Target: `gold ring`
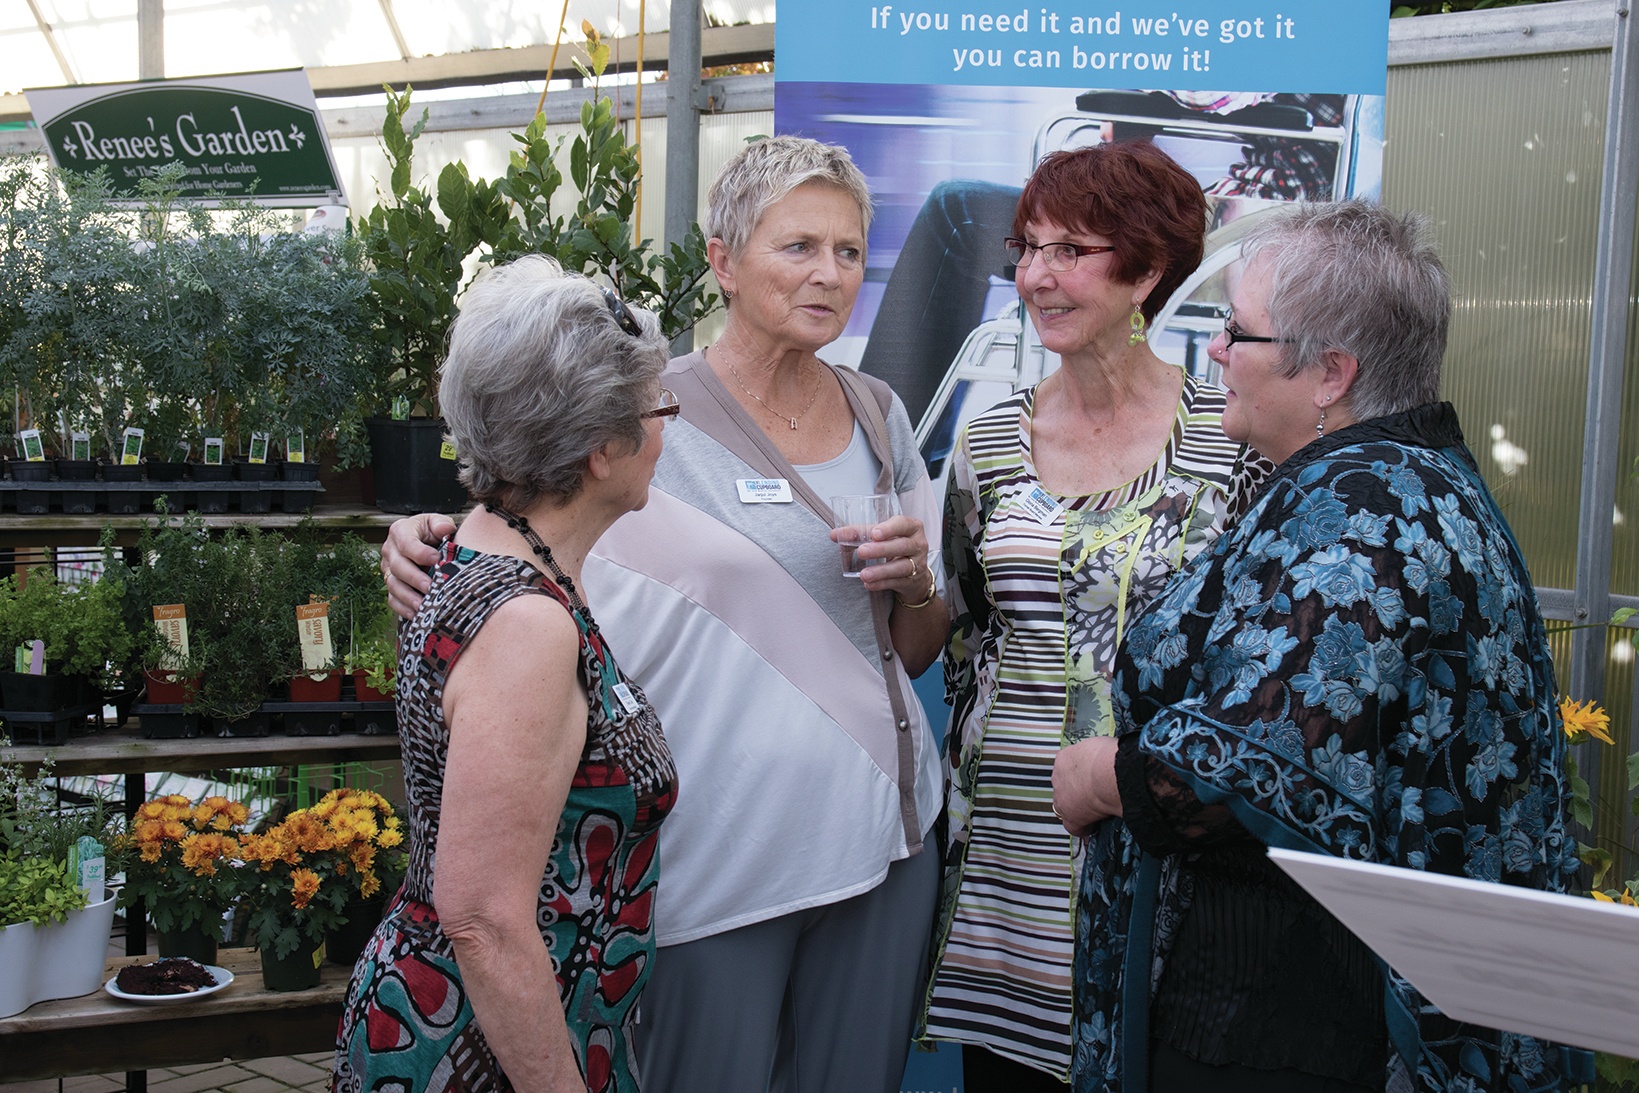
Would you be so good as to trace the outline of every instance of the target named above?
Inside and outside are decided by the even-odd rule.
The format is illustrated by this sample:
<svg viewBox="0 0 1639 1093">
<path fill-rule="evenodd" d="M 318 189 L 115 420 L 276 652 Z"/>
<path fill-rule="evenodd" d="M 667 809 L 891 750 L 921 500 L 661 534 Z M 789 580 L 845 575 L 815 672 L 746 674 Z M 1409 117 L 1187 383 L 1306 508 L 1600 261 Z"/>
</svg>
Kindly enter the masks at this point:
<svg viewBox="0 0 1639 1093">
<path fill-rule="evenodd" d="M 910 558 L 911 568 L 909 575 L 912 578 L 916 577 L 918 573 L 918 561 L 913 557 Z"/>
</svg>

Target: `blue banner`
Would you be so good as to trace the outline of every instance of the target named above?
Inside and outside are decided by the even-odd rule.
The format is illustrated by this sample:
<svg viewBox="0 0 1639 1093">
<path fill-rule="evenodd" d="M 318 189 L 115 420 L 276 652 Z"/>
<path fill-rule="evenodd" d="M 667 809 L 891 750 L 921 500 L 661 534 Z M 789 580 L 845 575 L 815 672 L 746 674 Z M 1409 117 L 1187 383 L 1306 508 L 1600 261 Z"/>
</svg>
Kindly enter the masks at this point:
<svg viewBox="0 0 1639 1093">
<path fill-rule="evenodd" d="M 1107 0 L 1059 5 L 1035 0 L 888 4 L 875 0 L 812 0 L 782 5 L 775 30 L 779 80 L 797 82 L 1064 87 L 1106 86 L 1150 90 L 1292 91 L 1382 95 L 1385 91 L 1389 6 L 1380 0 L 1149 0 Z"/>
</svg>

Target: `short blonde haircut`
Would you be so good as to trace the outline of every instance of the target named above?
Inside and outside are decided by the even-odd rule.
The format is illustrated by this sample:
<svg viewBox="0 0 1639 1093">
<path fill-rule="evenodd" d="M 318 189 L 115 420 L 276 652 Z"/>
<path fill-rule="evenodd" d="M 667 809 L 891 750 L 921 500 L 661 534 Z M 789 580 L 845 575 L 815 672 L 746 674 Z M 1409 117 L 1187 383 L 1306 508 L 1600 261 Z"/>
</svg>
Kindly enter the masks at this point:
<svg viewBox="0 0 1639 1093">
<path fill-rule="evenodd" d="M 751 142 L 724 167 L 709 190 L 704 228 L 707 238 L 720 238 L 731 256 L 738 256 L 768 209 L 803 184 L 816 181 L 842 189 L 858 205 L 863 231 L 868 234 L 874 210 L 866 180 L 844 147 L 799 137 L 778 136 Z"/>
</svg>

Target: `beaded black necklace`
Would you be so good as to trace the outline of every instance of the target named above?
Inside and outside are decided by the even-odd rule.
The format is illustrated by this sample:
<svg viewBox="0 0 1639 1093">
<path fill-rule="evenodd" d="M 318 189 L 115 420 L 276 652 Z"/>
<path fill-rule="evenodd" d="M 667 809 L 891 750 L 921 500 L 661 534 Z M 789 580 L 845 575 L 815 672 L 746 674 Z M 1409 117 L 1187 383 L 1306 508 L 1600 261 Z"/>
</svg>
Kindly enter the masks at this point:
<svg viewBox="0 0 1639 1093">
<path fill-rule="evenodd" d="M 557 584 L 565 591 L 572 611 L 578 614 L 589 630 L 596 631 L 597 627 L 585 603 L 580 597 L 572 579 L 556 562 L 549 547 L 543 542 L 525 518 L 487 501 L 484 507 L 492 514 L 502 519 L 522 536 L 553 576 Z"/>
</svg>

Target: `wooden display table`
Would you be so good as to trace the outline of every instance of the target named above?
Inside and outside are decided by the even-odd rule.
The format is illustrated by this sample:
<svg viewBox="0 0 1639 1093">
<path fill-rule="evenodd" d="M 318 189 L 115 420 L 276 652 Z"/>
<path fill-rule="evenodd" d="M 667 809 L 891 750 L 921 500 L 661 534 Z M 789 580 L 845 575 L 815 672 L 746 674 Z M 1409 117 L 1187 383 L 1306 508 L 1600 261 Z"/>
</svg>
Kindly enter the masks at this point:
<svg viewBox="0 0 1639 1093">
<path fill-rule="evenodd" d="M 258 953 L 251 949 L 221 949 L 216 963 L 234 973 L 235 981 L 226 988 L 202 999 L 164 1004 L 137 1004 L 114 999 L 102 989 L 81 997 L 42 1002 L 0 1022 L 0 1083 L 118 1072 L 212 1062 L 320 1052 L 333 1048 L 352 968 L 325 964 L 319 988 L 297 992 L 272 992 L 263 986 Z M 153 960 L 153 956 L 110 958 L 105 969 L 104 982 L 125 965 Z"/>
<path fill-rule="evenodd" d="M 53 760 L 55 774 L 139 774 L 154 770 L 193 773 L 234 768 L 395 760 L 399 758 L 399 738 L 395 735 L 344 734 L 332 736 L 198 737 L 186 739 L 145 739 L 134 723 L 123 727 L 90 732 L 61 745 L 13 745 L 0 748 L 0 762 L 21 764 L 26 770 L 34 770 L 46 757 Z M 137 783 L 137 798 L 141 797 L 141 783 Z"/>
</svg>

